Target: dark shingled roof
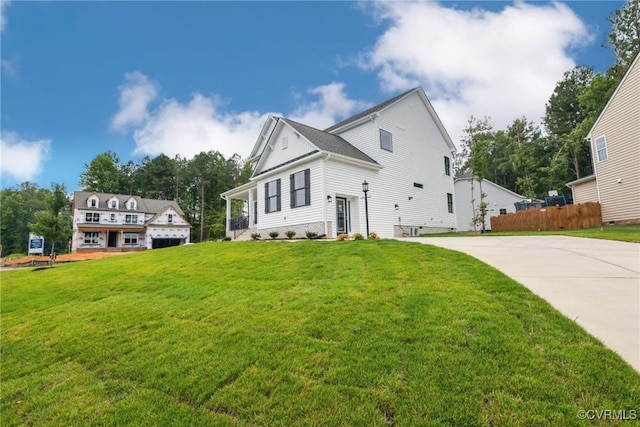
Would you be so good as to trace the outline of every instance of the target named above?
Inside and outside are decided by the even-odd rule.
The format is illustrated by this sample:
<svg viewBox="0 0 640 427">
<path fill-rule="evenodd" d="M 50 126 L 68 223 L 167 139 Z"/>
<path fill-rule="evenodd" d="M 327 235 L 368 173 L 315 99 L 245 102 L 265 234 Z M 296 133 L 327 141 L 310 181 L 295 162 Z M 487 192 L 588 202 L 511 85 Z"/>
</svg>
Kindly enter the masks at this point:
<svg viewBox="0 0 640 427">
<path fill-rule="evenodd" d="M 371 163 L 378 164 L 375 160 L 339 136 L 307 126 L 289 119 L 281 118 L 284 122 L 288 124 L 320 149 L 320 150 L 345 156 Z"/>
<path fill-rule="evenodd" d="M 419 89 L 420 88 L 414 88 L 403 93 L 393 98 L 383 102 L 375 106 L 356 115 L 346 119 L 326 129 L 325 128 L 325 132 L 330 132 L 343 126 L 356 121 L 362 118 L 370 115 L 383 109 L 409 94 Z"/>
<path fill-rule="evenodd" d="M 129 199 L 133 198 L 136 202 L 136 209 L 130 211 L 139 213 L 142 212 L 152 214 L 157 214 L 165 210 L 166 208 L 171 207 L 179 214 L 185 216 L 177 202 L 170 200 L 147 199 L 136 196 L 94 192 L 80 191 L 76 191 L 73 196 L 76 208 L 80 207 L 83 209 L 93 209 L 86 207 L 86 201 L 90 196 L 95 194 L 99 200 L 99 210 L 107 210 L 107 203 L 112 197 L 116 197 L 119 201 L 119 209 L 108 209 L 116 211 L 129 211 L 124 205 Z"/>
</svg>

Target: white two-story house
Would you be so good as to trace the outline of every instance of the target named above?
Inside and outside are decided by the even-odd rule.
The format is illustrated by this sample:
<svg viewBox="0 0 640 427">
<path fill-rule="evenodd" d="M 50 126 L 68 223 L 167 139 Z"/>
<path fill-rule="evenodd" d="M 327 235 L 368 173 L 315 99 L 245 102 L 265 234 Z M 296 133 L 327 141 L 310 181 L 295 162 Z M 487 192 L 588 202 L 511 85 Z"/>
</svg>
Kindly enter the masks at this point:
<svg viewBox="0 0 640 427">
<path fill-rule="evenodd" d="M 191 226 L 185 218 L 183 212 L 175 201 L 144 199 L 139 197 L 90 192 L 75 192 L 72 205 L 73 221 L 72 252 L 118 251 L 135 251 L 181 245 L 189 242 Z"/>
<path fill-rule="evenodd" d="M 271 231 L 277 231 L 282 238 L 288 230 L 295 231 L 297 237 L 304 237 L 307 230 L 333 239 L 339 234 L 367 233 L 367 228 L 381 237 L 389 237 L 455 230 L 454 189 L 451 160 L 455 147 L 421 87 L 415 88 L 328 128 L 320 130 L 281 117 L 268 117 L 249 158 L 255 169 L 249 183 L 225 192 L 220 196 L 227 201 L 227 235 L 235 239 L 256 232 L 266 239 Z M 233 218 L 233 201 L 244 201 L 244 218 Z M 365 181 L 368 192 L 363 191 Z"/>
</svg>

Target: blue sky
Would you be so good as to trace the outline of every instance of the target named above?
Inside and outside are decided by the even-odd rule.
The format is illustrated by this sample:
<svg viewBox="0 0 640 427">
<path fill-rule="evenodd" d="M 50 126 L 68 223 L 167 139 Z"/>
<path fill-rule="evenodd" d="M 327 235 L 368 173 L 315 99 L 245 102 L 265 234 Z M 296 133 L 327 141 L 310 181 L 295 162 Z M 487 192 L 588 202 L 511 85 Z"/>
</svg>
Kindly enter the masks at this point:
<svg viewBox="0 0 640 427">
<path fill-rule="evenodd" d="M 590 65 L 603 72 L 612 62 L 612 52 L 601 46 L 609 29 L 607 17 L 625 3 L 618 1 L 590 1 L 559 3 L 487 2 L 169 2 L 34 2 L 2 0 L 1 61 L 1 188 L 13 187 L 26 180 L 48 188 L 52 182 L 64 183 L 69 191 L 79 190 L 79 177 L 93 157 L 110 149 L 124 162 L 162 153 L 190 158 L 202 150 L 218 150 L 228 157 L 235 153 L 247 157 L 268 114 L 283 115 L 321 129 L 412 87 L 422 86 L 455 142 L 470 116 L 489 117 L 496 128 L 502 128 L 521 115 L 539 123 L 545 104 L 563 73 L 578 64 Z"/>
</svg>

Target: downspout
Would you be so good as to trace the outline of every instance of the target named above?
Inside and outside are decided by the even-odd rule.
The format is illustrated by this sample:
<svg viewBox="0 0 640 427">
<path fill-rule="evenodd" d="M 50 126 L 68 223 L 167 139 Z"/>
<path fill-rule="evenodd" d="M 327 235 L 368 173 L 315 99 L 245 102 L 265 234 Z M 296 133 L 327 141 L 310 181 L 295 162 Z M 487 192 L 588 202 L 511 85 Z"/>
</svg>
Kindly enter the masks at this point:
<svg viewBox="0 0 640 427">
<path fill-rule="evenodd" d="M 322 207 L 322 218 L 324 225 L 324 233 L 327 237 L 328 235 L 327 213 L 326 190 L 326 183 L 325 176 L 326 178 L 325 169 L 325 162 L 332 156 L 329 152 L 323 159 L 321 165 L 322 194 L 321 199 Z"/>
</svg>

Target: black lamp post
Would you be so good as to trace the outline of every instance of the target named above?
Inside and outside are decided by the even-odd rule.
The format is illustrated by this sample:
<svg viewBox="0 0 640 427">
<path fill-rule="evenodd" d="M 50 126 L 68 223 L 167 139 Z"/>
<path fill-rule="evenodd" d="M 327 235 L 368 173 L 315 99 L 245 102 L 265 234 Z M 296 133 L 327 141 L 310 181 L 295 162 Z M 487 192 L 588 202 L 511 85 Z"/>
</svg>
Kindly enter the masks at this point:
<svg viewBox="0 0 640 427">
<path fill-rule="evenodd" d="M 369 237 L 369 226 L 368 205 L 368 198 L 367 194 L 369 190 L 369 185 L 365 180 L 362 184 L 362 191 L 364 192 L 365 208 L 366 226 L 367 240 Z"/>
</svg>

